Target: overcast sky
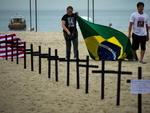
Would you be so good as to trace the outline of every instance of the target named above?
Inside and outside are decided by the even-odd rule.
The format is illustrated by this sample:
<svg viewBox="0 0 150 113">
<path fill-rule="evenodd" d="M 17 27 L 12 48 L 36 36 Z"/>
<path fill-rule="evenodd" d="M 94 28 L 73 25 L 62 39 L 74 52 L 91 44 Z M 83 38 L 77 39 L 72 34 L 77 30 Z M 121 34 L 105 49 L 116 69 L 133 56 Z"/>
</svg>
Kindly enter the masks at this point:
<svg viewBox="0 0 150 113">
<path fill-rule="evenodd" d="M 150 9 L 150 0 L 95 0 L 95 9 L 108 10 L 118 10 L 135 9 L 136 7 L 136 3 L 140 1 L 144 2 L 145 4 L 145 9 Z M 55 9 L 61 10 L 65 9 L 66 6 L 71 5 L 73 6 L 75 10 L 85 9 L 86 11 L 87 7 L 87 0 L 37 0 L 38 2 L 38 9 L 43 10 L 48 10 L 52 9 L 57 10 Z M 20 9 L 24 10 L 28 10 L 29 6 L 29 0 L 0 0 L 0 10 L 16 10 Z M 34 0 L 31 1 L 34 3 Z M 93 0 L 89 0 L 91 1 Z"/>
</svg>

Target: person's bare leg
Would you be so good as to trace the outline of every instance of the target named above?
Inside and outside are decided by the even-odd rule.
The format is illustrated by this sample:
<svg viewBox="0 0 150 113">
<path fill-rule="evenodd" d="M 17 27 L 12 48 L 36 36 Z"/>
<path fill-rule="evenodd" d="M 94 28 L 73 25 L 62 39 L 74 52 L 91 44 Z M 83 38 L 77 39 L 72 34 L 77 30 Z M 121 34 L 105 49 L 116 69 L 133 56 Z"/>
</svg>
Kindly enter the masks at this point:
<svg viewBox="0 0 150 113">
<path fill-rule="evenodd" d="M 136 61 L 138 61 L 138 57 L 136 52 L 137 51 L 133 50 L 133 56 Z"/>
<path fill-rule="evenodd" d="M 140 62 L 143 62 L 143 59 L 145 54 L 145 50 L 141 50 L 140 57 Z"/>
</svg>

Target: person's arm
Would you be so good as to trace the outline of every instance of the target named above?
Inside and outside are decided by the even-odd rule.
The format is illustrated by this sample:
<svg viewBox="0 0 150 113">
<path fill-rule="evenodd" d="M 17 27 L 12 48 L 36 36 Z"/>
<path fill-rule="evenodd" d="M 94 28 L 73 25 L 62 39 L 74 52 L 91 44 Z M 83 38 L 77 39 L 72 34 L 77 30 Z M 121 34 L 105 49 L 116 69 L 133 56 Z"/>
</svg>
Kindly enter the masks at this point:
<svg viewBox="0 0 150 113">
<path fill-rule="evenodd" d="M 149 41 L 149 28 L 148 24 L 146 24 L 147 36 L 146 42 L 147 41 Z"/>
<path fill-rule="evenodd" d="M 128 33 L 128 38 L 131 38 L 132 29 L 135 19 L 134 13 L 132 13 L 129 20 Z"/>
<path fill-rule="evenodd" d="M 133 23 L 131 22 L 129 22 L 128 33 L 128 37 L 131 38 L 131 35 Z"/>
<path fill-rule="evenodd" d="M 69 35 L 71 34 L 67 27 L 65 26 L 65 22 L 66 21 L 62 20 L 62 26 L 63 30 L 67 32 L 68 36 Z"/>
</svg>

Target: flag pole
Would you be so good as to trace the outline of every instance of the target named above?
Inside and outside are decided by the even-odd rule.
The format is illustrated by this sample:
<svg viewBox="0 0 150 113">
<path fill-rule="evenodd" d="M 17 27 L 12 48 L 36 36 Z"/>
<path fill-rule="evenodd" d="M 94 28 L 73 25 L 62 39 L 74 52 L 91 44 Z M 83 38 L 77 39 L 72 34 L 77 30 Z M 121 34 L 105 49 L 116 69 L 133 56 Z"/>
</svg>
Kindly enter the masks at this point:
<svg viewBox="0 0 150 113">
<path fill-rule="evenodd" d="M 37 0 L 35 0 L 35 30 L 37 33 Z"/>
<path fill-rule="evenodd" d="M 30 32 L 32 28 L 32 9 L 30 8 L 32 8 L 31 4 L 31 0 L 29 0 L 29 4 L 30 16 Z"/>
<path fill-rule="evenodd" d="M 89 20 L 89 0 L 87 0 L 87 12 L 88 22 Z"/>
<path fill-rule="evenodd" d="M 94 0 L 92 0 L 92 8 L 93 20 L 93 24 L 94 22 L 94 15 L 95 17 L 94 12 Z"/>
</svg>

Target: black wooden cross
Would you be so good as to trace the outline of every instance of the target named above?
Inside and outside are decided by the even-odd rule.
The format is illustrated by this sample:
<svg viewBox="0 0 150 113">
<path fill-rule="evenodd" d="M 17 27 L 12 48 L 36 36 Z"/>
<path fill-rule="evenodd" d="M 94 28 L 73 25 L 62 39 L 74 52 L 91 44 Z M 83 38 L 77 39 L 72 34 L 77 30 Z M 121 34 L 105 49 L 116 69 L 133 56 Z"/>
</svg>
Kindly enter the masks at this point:
<svg viewBox="0 0 150 113">
<path fill-rule="evenodd" d="M 117 83 L 117 98 L 116 96 L 117 100 L 116 98 L 116 104 L 117 106 L 120 105 L 120 94 L 121 90 L 120 92 L 121 86 L 121 75 L 126 74 L 131 75 L 132 73 L 133 72 L 124 71 L 123 72 L 121 68 L 122 66 L 122 62 L 120 59 L 118 62 L 118 71 L 110 70 L 105 70 L 105 62 L 106 61 L 102 60 L 102 66 L 101 70 L 94 70 L 91 72 L 96 73 L 101 73 L 101 99 L 104 99 L 104 93 L 105 79 L 105 73 L 116 74 L 118 74 Z"/>
<path fill-rule="evenodd" d="M 77 89 L 80 89 L 80 82 L 79 69 L 79 63 L 82 62 L 86 62 L 86 60 L 84 59 L 79 59 L 79 53 L 77 50 L 77 55 L 76 59 L 64 58 L 59 58 L 59 61 L 62 62 L 67 62 L 67 86 L 69 86 L 70 82 L 70 62 L 75 62 L 76 64 L 76 77 L 77 87 L 76 85 Z"/>
<path fill-rule="evenodd" d="M 57 50 L 55 50 L 55 55 L 53 56 L 51 56 L 51 48 L 48 49 L 48 53 L 42 53 L 41 50 L 41 46 L 39 46 L 39 50 L 37 51 L 33 51 L 33 44 L 31 44 L 30 47 L 30 49 L 26 49 L 25 56 L 25 60 L 26 58 L 26 54 L 30 54 L 31 56 L 31 71 L 34 71 L 34 56 L 38 56 L 39 58 L 39 74 L 41 74 L 42 70 L 42 64 L 41 59 L 44 58 L 48 59 L 48 78 L 50 78 L 51 68 L 51 60 L 55 60 L 55 77 L 57 82 L 58 80 L 58 59 Z M 26 60 L 24 61 L 25 63 L 24 64 L 24 68 L 26 68 Z"/>
<path fill-rule="evenodd" d="M 142 113 L 142 94 L 138 94 L 138 113 Z M 138 67 L 138 79 L 141 80 L 142 78 L 142 67 Z M 131 83 L 131 80 L 127 80 L 127 83 Z"/>
<path fill-rule="evenodd" d="M 90 65 L 89 62 L 89 56 L 87 56 L 86 59 L 86 64 L 79 64 L 80 67 L 85 67 L 86 69 L 86 73 L 85 86 L 85 92 L 86 94 L 89 93 L 89 69 L 92 68 L 98 68 L 98 66 L 94 65 Z"/>
</svg>

